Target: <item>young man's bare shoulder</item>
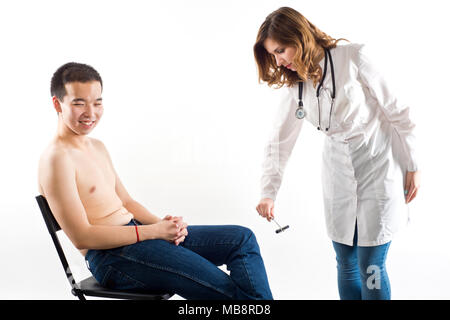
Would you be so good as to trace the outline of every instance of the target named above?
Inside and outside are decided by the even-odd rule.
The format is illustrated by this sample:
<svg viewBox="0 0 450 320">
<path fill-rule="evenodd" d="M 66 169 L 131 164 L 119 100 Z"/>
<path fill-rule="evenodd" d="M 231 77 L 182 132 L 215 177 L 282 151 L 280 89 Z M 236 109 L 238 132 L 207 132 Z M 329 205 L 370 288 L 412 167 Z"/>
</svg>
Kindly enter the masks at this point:
<svg viewBox="0 0 450 320">
<path fill-rule="evenodd" d="M 70 174 L 70 172 L 75 172 L 75 168 L 72 160 L 67 149 L 63 146 L 57 143 L 51 142 L 47 147 L 42 153 L 39 161 L 38 172 L 38 176 L 39 190 L 43 195 L 45 187 L 52 183 L 56 177 L 63 175 Z"/>
<path fill-rule="evenodd" d="M 101 140 L 95 138 L 89 137 L 90 140 L 93 146 L 98 149 L 106 149 L 105 145 L 104 144 Z"/>
<path fill-rule="evenodd" d="M 90 138 L 91 143 L 94 147 L 97 150 L 108 157 L 109 157 L 109 153 L 105 145 L 101 140 L 94 138 L 90 137 L 89 140 Z"/>
<path fill-rule="evenodd" d="M 48 164 L 50 165 L 55 163 L 56 162 L 61 162 L 61 161 L 65 162 L 70 161 L 70 159 L 68 151 L 64 146 L 56 142 L 51 142 L 42 153 L 40 159 L 40 164 Z"/>
</svg>

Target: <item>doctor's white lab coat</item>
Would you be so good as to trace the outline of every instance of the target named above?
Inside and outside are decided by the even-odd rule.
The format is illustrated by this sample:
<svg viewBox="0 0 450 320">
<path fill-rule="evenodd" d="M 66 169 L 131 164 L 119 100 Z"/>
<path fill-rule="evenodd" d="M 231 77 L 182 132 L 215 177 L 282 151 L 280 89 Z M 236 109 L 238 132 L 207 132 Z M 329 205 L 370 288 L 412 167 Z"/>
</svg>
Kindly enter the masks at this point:
<svg viewBox="0 0 450 320">
<path fill-rule="evenodd" d="M 356 223 L 358 234 L 358 246 L 372 246 L 381 245 L 391 241 L 394 234 L 408 219 L 408 211 L 405 203 L 404 188 L 406 171 L 418 171 L 415 150 L 414 125 L 409 118 L 409 106 L 401 105 L 366 55 L 364 44 L 344 44 L 330 50 L 335 70 L 336 98 L 332 112 L 329 131 L 324 130 L 329 125 L 330 103 L 321 94 L 321 132 L 326 135 L 323 151 L 322 177 L 325 217 L 328 236 L 336 242 L 352 246 Z M 303 101 L 306 117 L 300 121 L 295 116 L 299 98 L 298 85 L 279 89 L 285 90 L 272 135 L 265 149 L 262 180 L 262 198 L 275 199 L 282 181 L 283 173 L 304 121 L 307 120 L 317 128 L 319 124 L 319 113 L 316 92 L 311 80 L 304 83 L 303 94 Z M 328 70 L 322 87 L 332 90 L 332 83 L 330 65 L 328 60 Z M 324 58 L 320 63 L 324 71 Z"/>
</svg>

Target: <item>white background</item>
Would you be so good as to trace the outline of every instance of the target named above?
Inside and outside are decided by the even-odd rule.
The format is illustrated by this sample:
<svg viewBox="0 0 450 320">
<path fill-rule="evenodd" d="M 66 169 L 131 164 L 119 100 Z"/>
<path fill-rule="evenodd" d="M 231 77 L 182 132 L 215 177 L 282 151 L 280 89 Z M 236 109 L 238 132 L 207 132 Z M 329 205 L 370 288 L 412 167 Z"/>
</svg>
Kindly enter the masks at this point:
<svg viewBox="0 0 450 320">
<path fill-rule="evenodd" d="M 57 1 L 2 1 L 0 5 L 0 90 L 1 94 L 0 237 L 0 299 L 74 299 L 34 198 L 37 194 L 37 165 L 40 154 L 55 133 L 57 118 L 51 104 L 49 85 L 52 74 L 61 65 L 70 61 L 88 63 L 99 71 L 104 81 L 104 117 L 92 134 L 106 143 L 119 175 L 132 196 L 157 215 L 181 215 L 190 224 L 239 224 L 252 228 L 259 242 L 275 299 L 338 299 L 334 250 L 326 234 L 322 203 L 320 171 L 322 135 L 309 124 L 305 125 L 289 163 L 276 204 L 275 212 L 278 222 L 291 225 L 285 234 L 275 235 L 276 226 L 260 218 L 255 210 L 260 194 L 259 183 L 264 145 L 270 131 L 280 92 L 258 83 L 252 48 L 258 28 L 268 14 L 281 6 L 290 6 L 300 11 L 314 24 L 333 37 L 371 45 L 376 58 L 400 96 L 410 103 L 416 123 L 422 173 L 422 188 L 410 207 L 413 222 L 393 240 L 387 262 L 393 299 L 449 299 L 450 279 L 448 185 L 449 144 L 448 35 L 445 31 L 450 29 L 445 1 L 326 1 Z M 77 281 L 88 275 L 80 256 L 63 236 Z"/>
</svg>

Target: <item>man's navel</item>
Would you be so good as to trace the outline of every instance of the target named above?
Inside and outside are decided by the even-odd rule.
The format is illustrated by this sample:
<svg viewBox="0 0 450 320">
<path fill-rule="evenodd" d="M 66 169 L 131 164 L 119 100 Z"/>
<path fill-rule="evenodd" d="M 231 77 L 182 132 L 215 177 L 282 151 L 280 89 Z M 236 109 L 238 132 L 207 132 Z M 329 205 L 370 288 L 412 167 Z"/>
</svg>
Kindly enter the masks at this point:
<svg viewBox="0 0 450 320">
<path fill-rule="evenodd" d="M 89 193 L 93 193 L 96 189 L 96 186 L 92 186 L 89 190 Z"/>
</svg>

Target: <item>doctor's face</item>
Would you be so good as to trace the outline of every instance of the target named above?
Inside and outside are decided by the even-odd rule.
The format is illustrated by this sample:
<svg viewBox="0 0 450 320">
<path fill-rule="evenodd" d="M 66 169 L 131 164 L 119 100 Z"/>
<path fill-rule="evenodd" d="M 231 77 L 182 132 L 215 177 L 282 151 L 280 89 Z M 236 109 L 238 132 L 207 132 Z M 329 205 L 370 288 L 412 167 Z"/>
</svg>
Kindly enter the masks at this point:
<svg viewBox="0 0 450 320">
<path fill-rule="evenodd" d="M 293 71 L 297 71 L 293 63 L 294 58 L 296 53 L 296 48 L 292 46 L 285 46 L 278 43 L 274 40 L 268 37 L 263 43 L 264 47 L 268 53 L 273 55 L 276 60 L 277 66 L 283 66 Z"/>
</svg>

